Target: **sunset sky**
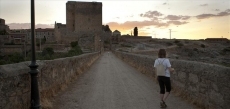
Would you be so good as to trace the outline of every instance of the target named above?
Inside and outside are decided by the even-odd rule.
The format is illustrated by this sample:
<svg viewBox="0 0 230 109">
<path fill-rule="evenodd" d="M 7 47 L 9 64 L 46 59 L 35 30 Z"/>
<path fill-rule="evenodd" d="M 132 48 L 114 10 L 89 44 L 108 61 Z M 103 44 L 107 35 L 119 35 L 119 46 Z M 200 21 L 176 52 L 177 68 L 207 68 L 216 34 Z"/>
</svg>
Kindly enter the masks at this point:
<svg viewBox="0 0 230 109">
<path fill-rule="evenodd" d="M 145 36 L 143 35 L 151 36 L 154 38 L 169 38 L 169 29 L 172 29 L 172 38 L 181 39 L 201 39 L 215 37 L 221 38 L 222 37 L 230 39 L 230 0 L 145 0 L 141 1 L 135 0 L 133 1 L 129 0 L 123 1 L 125 0 L 108 1 L 110 0 L 99 0 L 97 2 L 103 2 L 103 21 L 102 19 L 104 25 L 109 25 L 111 30 L 113 31 L 117 29 L 123 34 L 130 34 L 134 27 L 138 27 L 138 31 L 140 36 Z M 11 29 L 20 28 L 30 28 L 30 0 L 0 0 L 0 18 L 6 19 L 6 24 L 10 26 Z M 35 0 L 36 20 L 37 27 L 47 28 L 53 27 L 55 20 L 59 23 L 66 23 L 66 4 L 67 0 Z"/>
</svg>

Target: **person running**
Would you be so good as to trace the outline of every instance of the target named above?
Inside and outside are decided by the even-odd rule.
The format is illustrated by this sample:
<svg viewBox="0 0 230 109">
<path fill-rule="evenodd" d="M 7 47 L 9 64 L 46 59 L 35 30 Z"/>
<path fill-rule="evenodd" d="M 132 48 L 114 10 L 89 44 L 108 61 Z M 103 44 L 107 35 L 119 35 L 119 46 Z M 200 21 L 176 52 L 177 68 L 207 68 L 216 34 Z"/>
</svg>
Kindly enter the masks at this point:
<svg viewBox="0 0 230 109">
<path fill-rule="evenodd" d="M 156 73 L 158 73 L 159 71 L 158 69 L 158 72 L 157 72 L 157 68 L 160 68 L 156 66 L 160 65 L 159 64 L 163 65 L 164 70 L 163 71 L 165 72 L 164 75 L 158 75 L 157 78 L 160 88 L 160 101 L 161 99 L 160 104 L 161 108 L 166 108 L 167 106 L 165 102 L 170 93 L 171 89 L 170 75 L 171 74 L 169 73 L 174 71 L 174 68 L 171 68 L 171 65 L 169 59 L 166 58 L 166 50 L 164 49 L 160 49 L 158 53 L 158 58 L 156 59 L 154 64 L 155 72 Z M 166 88 L 166 92 L 165 90 Z"/>
</svg>

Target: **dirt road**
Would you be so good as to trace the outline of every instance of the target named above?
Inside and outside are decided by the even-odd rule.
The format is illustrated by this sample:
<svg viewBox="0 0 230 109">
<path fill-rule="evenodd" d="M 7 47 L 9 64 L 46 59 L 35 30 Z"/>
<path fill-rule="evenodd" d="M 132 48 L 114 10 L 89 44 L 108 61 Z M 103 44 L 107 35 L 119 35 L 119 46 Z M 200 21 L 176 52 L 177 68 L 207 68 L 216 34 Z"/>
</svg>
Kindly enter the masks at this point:
<svg viewBox="0 0 230 109">
<path fill-rule="evenodd" d="M 67 88 L 65 92 L 61 93 L 56 99 L 54 105 L 54 109 L 160 109 L 159 90 L 158 84 L 157 84 L 146 76 L 142 74 L 135 69 L 116 57 L 114 54 L 106 52 L 95 62 L 89 70 L 80 76 L 77 80 L 70 84 L 69 88 Z M 181 98 L 176 97 L 171 94 L 166 102 L 168 106 L 167 109 L 195 109 L 195 107 L 185 102 Z"/>
</svg>

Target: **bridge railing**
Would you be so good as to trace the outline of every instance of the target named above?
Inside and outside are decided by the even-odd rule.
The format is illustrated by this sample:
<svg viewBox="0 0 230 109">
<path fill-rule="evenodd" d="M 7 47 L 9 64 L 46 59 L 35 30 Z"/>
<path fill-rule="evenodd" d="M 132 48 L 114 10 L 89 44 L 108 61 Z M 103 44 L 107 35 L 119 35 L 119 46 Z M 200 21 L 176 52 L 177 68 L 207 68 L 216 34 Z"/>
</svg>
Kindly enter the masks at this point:
<svg viewBox="0 0 230 109">
<path fill-rule="evenodd" d="M 203 108 L 212 109 L 225 109 L 230 107 L 230 92 L 229 94 L 230 86 L 230 68 L 218 65 L 192 61 L 170 59 L 172 66 L 176 69 L 175 73 L 171 74 L 172 90 L 178 95 L 196 105 Z M 137 69 L 141 72 L 154 79 L 155 79 L 155 74 L 153 66 L 155 61 L 156 57 L 147 56 L 145 55 L 135 54 L 124 52 L 114 51 L 117 57 L 118 57 L 129 64 Z"/>
<path fill-rule="evenodd" d="M 42 108 L 52 108 L 51 102 L 48 100 L 52 97 L 58 92 L 62 90 L 74 79 L 80 74 L 86 71 L 96 59 L 100 56 L 98 51 L 95 53 L 90 53 L 72 57 L 63 58 L 52 60 L 47 60 L 37 61 L 38 65 L 39 65 L 38 69 L 39 69 L 38 79 L 39 85 L 41 102 Z M 28 64 L 29 66 L 30 62 L 23 62 L 21 63 L 2 65 L 0 67 L 0 109 L 29 109 L 30 105 L 30 82 L 29 69 Z"/>
</svg>

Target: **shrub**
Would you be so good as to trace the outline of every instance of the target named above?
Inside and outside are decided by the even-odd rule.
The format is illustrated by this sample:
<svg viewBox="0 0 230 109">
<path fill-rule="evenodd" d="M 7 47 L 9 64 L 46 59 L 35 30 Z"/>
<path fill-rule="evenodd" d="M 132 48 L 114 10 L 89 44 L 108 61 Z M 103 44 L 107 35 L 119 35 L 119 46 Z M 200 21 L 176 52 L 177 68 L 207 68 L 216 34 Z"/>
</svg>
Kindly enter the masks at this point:
<svg viewBox="0 0 230 109">
<path fill-rule="evenodd" d="M 203 48 L 205 48 L 205 45 L 203 44 L 199 45 Z"/>
<path fill-rule="evenodd" d="M 0 65 L 8 64 L 21 62 L 24 61 L 24 58 L 22 54 L 16 52 L 16 53 L 11 54 L 9 55 L 1 56 L 0 59 L 1 57 L 0 61 Z"/>
<path fill-rule="evenodd" d="M 44 56 L 49 55 L 50 56 L 54 54 L 54 52 L 53 48 L 49 47 L 47 47 L 43 49 L 42 52 L 43 57 Z"/>
<path fill-rule="evenodd" d="M 68 56 L 74 56 L 82 54 L 83 52 L 79 46 L 75 46 L 75 47 L 68 51 Z"/>
<path fill-rule="evenodd" d="M 187 44 L 190 42 L 187 40 L 183 41 Z"/>
<path fill-rule="evenodd" d="M 198 51 L 198 49 L 197 48 L 193 48 L 193 51 Z"/>
<path fill-rule="evenodd" d="M 173 43 L 169 42 L 165 43 L 169 46 L 173 45 Z"/>
<path fill-rule="evenodd" d="M 181 43 L 177 43 L 176 45 L 180 47 L 181 47 L 185 44 Z"/>
<path fill-rule="evenodd" d="M 222 50 L 222 51 L 226 52 L 230 52 L 230 47 L 227 47 Z"/>
<path fill-rule="evenodd" d="M 179 40 L 175 40 L 174 43 L 180 43 L 180 41 Z"/>
<path fill-rule="evenodd" d="M 104 44 L 110 44 L 110 42 L 108 41 L 104 41 Z"/>
<path fill-rule="evenodd" d="M 133 47 L 131 45 L 121 44 L 122 47 Z"/>
<path fill-rule="evenodd" d="M 78 46 L 78 41 L 73 41 L 75 42 L 71 42 L 71 47 L 74 48 L 76 46 Z"/>
</svg>

